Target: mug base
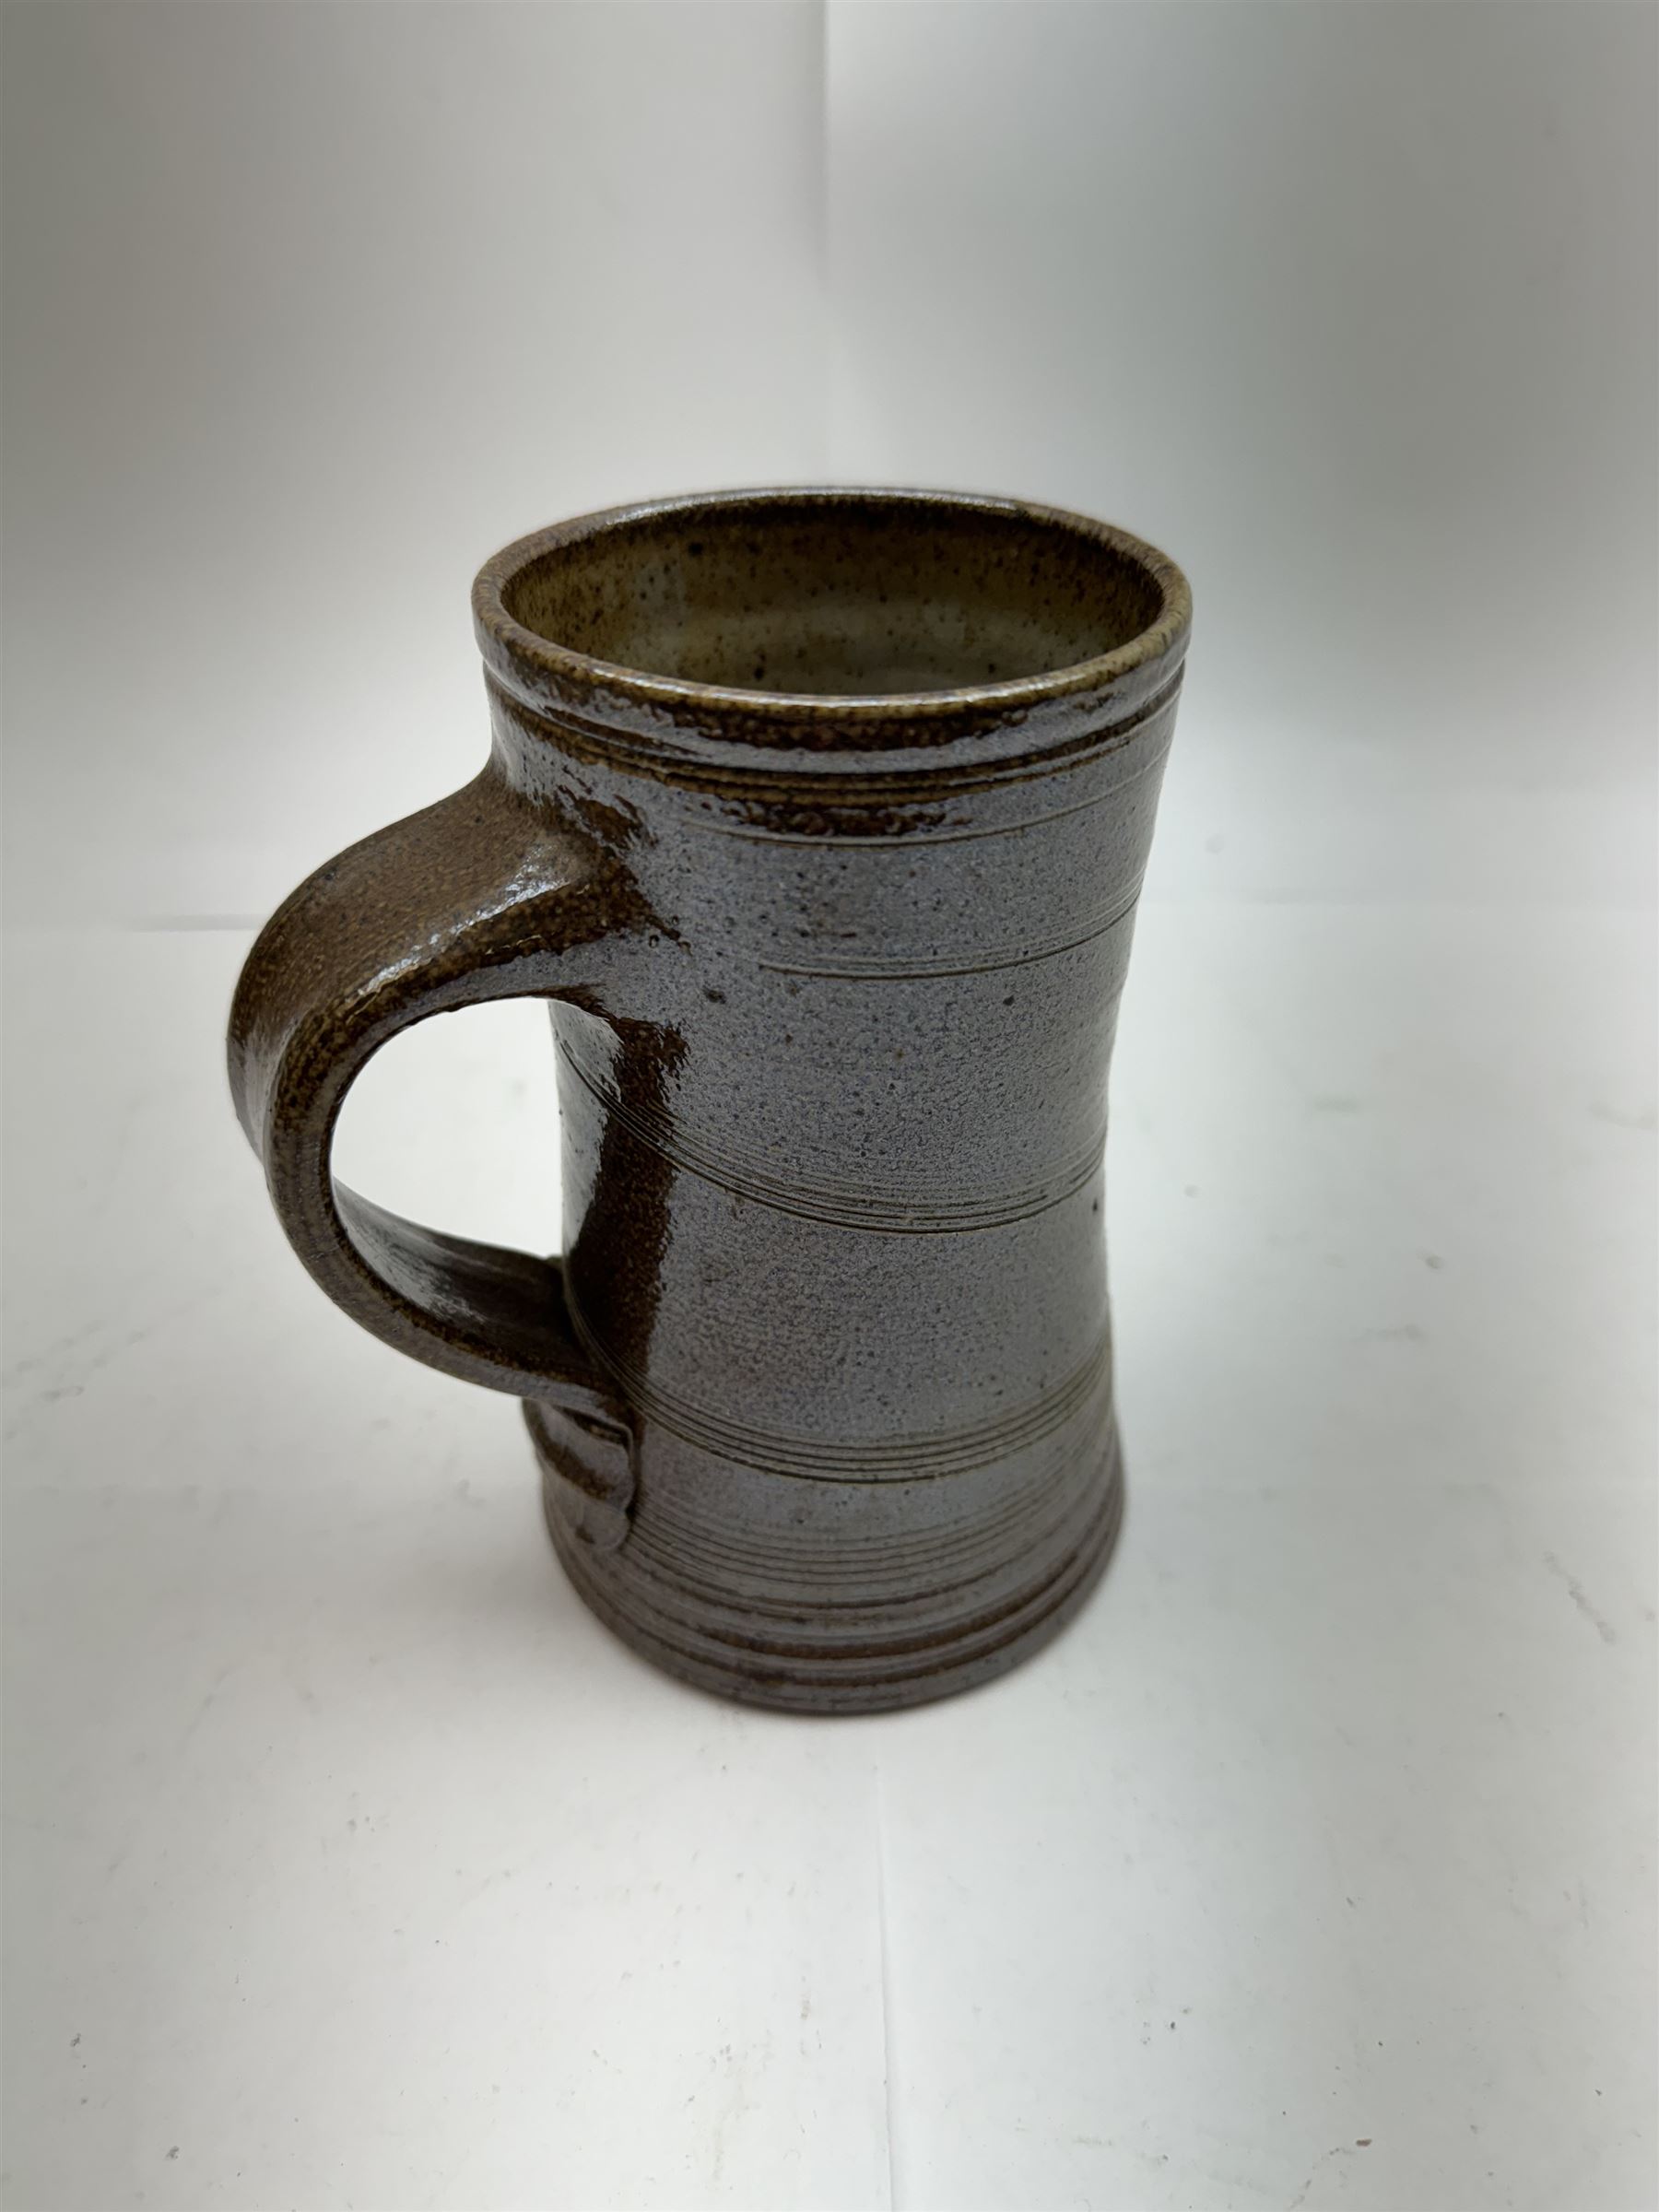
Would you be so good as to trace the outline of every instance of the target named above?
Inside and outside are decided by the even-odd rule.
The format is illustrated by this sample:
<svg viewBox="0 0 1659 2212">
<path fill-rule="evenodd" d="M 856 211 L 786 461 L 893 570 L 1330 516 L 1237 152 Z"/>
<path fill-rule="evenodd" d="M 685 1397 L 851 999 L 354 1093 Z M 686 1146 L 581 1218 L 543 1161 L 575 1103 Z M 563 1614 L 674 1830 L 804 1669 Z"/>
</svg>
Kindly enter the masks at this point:
<svg viewBox="0 0 1659 2212">
<path fill-rule="evenodd" d="M 665 1672 L 708 1691 L 756 1707 L 823 1715 L 900 1710 L 951 1696 L 1008 1672 L 1058 1634 L 1083 1606 L 1105 1571 L 1121 1526 L 1124 1497 L 1121 1457 L 1114 1428 L 1092 1483 L 1075 1541 L 1037 1587 L 1005 1593 L 989 1609 L 941 1631 L 935 1627 L 907 1637 L 900 1621 L 877 1635 L 836 1641 L 810 1618 L 802 1618 L 799 1641 L 783 1642 L 771 1623 L 746 1623 L 735 1616 L 723 1633 L 711 1633 L 707 1618 L 696 1625 L 666 1620 L 654 1604 L 649 1618 L 625 1571 L 625 1552 L 596 1547 L 570 1520 L 567 1484 L 537 1440 L 546 1520 L 559 1560 L 587 1607 L 626 1644 Z M 689 1641 L 682 1643 L 672 1631 L 682 1627 Z"/>
</svg>

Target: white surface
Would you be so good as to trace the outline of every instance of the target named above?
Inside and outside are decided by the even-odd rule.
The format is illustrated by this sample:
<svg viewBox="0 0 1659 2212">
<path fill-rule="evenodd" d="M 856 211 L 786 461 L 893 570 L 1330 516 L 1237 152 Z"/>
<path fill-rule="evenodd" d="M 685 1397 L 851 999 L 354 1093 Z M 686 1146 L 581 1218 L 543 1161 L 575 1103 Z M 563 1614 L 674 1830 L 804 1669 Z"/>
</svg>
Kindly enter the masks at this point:
<svg viewBox="0 0 1659 2212">
<path fill-rule="evenodd" d="M 1650 1401 L 1653 1071 L 1629 1018 L 1647 982 L 1647 930 L 1628 914 L 1154 903 L 1143 916 L 1120 1059 L 1110 1192 L 1132 1510 L 1100 1596 L 1053 1651 L 999 1686 L 910 1716 L 829 1724 L 731 1711 L 654 1675 L 583 1614 L 550 1559 L 516 1410 L 396 1359 L 328 1310 L 285 1251 L 210 1068 L 242 939 L 233 933 L 18 933 L 11 984 L 14 1181 L 9 1278 L 7 2203 L 18 2207 L 1631 2207 L 1653 2203 L 1653 1524 Z M 354 1101 L 344 1141 L 384 1195 L 477 1230 L 527 1216 L 523 1162 L 545 1157 L 553 1092 L 539 1016 L 512 1007 L 431 1025 L 389 1053 Z"/>
<path fill-rule="evenodd" d="M 7 947 L 5 2198 L 12 2212 L 515 2212 L 689 2206 L 1631 2212 L 1655 2203 L 1653 797 L 1658 17 L 1633 6 L 229 6 L 80 0 L 4 12 Z M 1003 1685 L 920 1714 L 824 1726 L 728 1710 L 653 1675 L 580 1611 L 549 1558 L 516 1409 L 398 1360 L 331 1312 L 282 1245 L 223 1093 L 222 1018 L 250 924 L 331 851 L 475 772 L 485 728 L 465 594 L 477 561 L 520 530 L 593 504 L 684 487 L 822 477 L 975 485 L 1091 507 L 1167 543 L 1194 576 L 1199 628 L 1121 1032 L 1109 1188 L 1131 1512 L 1100 1598 L 1053 1651 Z M 377 1062 L 347 1111 L 342 1165 L 360 1188 L 436 1223 L 553 1248 L 552 1077 L 539 1014 L 508 1006 L 428 1027 Z"/>
</svg>

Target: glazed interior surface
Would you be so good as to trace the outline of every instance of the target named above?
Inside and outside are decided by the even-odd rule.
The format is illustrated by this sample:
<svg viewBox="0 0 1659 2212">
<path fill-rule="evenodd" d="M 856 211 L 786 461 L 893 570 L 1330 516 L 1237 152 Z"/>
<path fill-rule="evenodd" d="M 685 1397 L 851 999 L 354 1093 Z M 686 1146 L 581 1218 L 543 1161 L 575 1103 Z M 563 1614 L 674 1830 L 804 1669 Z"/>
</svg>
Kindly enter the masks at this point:
<svg viewBox="0 0 1659 2212">
<path fill-rule="evenodd" d="M 726 688 L 832 697 L 862 697 L 945 690 L 1043 676 L 1116 651 L 1158 619 L 1165 597 L 1158 578 L 1124 548 L 1042 515 L 900 498 L 736 501 L 631 517 L 543 551 L 508 582 L 502 598 L 512 618 L 554 645 L 646 674 Z"/>
</svg>

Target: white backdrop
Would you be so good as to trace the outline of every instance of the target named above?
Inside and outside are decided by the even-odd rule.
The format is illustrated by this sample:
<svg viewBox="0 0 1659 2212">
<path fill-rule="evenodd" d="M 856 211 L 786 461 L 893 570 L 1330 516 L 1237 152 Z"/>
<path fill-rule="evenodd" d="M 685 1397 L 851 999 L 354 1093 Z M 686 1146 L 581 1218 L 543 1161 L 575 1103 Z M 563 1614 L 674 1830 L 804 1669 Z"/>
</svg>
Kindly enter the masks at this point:
<svg viewBox="0 0 1659 2212">
<path fill-rule="evenodd" d="M 4 16 L 4 684 L 7 933 L 6 2202 L 50 2207 L 994 2206 L 1643 2208 L 1654 2202 L 1653 801 L 1659 17 L 1648 6 L 1155 5 L 220 5 L 65 0 Z M 621 1653 L 556 1581 L 511 1408 L 399 1361 L 326 1309 L 281 1245 L 221 1089 L 222 1018 L 252 928 L 338 846 L 465 781 L 487 742 L 465 594 L 484 555 L 561 513 L 677 488 L 820 478 L 971 486 L 1092 509 L 1167 546 L 1194 582 L 1196 636 L 1115 1066 L 1109 1205 L 1132 1518 L 1100 1600 L 1042 1663 L 949 1708 L 827 1730 L 711 1706 Z M 347 1179 L 420 1218 L 549 1250 L 559 1234 L 544 1022 L 509 1006 L 401 1039 L 358 1085 L 339 1143 Z"/>
<path fill-rule="evenodd" d="M 463 780 L 485 741 L 465 594 L 483 556 L 538 522 L 634 495 L 766 479 L 904 480 L 1009 490 L 1105 512 L 1171 548 L 1194 578 L 1202 627 L 1161 863 L 1169 890 L 1638 895 L 1651 870 L 1655 335 L 1652 10 L 1637 7 L 677 5 L 230 6 L 117 2 L 11 10 L 8 25 L 6 575 L 12 912 L 28 916 L 260 913 L 336 845 Z M 1187 842 L 1211 792 L 1250 829 L 1218 856 Z"/>
<path fill-rule="evenodd" d="M 465 781 L 488 744 L 467 601 L 473 571 L 500 543 L 564 512 L 706 481 L 811 477 L 825 471 L 821 19 L 815 6 L 229 6 L 116 1 L 11 11 L 7 24 L 7 554 L 14 912 L 124 917 L 263 912 L 338 845 Z"/>
<path fill-rule="evenodd" d="M 1159 859 L 1164 891 L 1570 899 L 1636 891 L 1652 867 L 1654 583 L 1653 18 L 1645 9 L 1245 6 L 856 7 L 830 16 L 832 463 L 850 476 L 1007 484 L 1128 521 L 1188 567 L 1201 626 Z M 1201 852 L 1206 805 L 1236 831 L 1220 855 Z"/>
</svg>

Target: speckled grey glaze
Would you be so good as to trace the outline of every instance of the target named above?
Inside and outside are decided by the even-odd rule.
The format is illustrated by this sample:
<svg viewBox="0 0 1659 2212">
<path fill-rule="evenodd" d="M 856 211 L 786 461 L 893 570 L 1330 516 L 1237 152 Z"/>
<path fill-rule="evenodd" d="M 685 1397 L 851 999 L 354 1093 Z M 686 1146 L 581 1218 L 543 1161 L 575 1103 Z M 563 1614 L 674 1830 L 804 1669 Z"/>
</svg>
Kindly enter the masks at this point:
<svg viewBox="0 0 1659 2212">
<path fill-rule="evenodd" d="M 939 1696 L 1008 1667 L 1065 1622 L 1104 1566 L 1121 1511 L 1101 1213 L 1107 1061 L 1190 623 L 1185 581 L 1161 554 L 1108 526 L 1044 508 L 942 494 L 824 490 L 731 493 L 590 515 L 516 544 L 485 566 L 474 591 L 495 736 L 490 766 L 467 790 L 341 855 L 285 904 L 251 954 L 231 1018 L 231 1083 L 286 1229 L 312 1274 L 358 1320 L 420 1359 L 525 1399 L 555 1546 L 583 1598 L 627 1641 L 678 1675 L 746 1700 L 808 1711 L 873 1710 Z M 561 1264 L 493 1250 L 403 1224 L 332 1182 L 328 1142 L 345 1088 L 386 1036 L 446 1007 L 526 993 L 552 1002 L 571 1244 Z"/>
</svg>

